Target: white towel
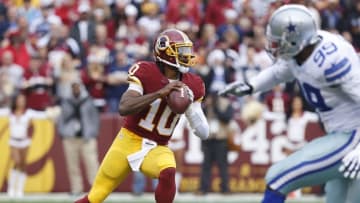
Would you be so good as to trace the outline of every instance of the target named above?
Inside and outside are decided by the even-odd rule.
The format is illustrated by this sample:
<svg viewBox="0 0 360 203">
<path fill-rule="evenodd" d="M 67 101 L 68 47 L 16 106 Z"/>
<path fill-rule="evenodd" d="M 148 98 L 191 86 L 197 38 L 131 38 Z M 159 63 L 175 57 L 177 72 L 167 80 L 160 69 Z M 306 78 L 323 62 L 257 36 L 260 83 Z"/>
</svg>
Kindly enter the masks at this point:
<svg viewBox="0 0 360 203">
<path fill-rule="evenodd" d="M 157 143 L 151 140 L 144 138 L 142 140 L 142 146 L 141 150 L 131 154 L 127 156 L 128 161 L 130 166 L 133 171 L 139 171 L 141 165 L 143 161 L 145 156 L 147 155 L 149 151 L 157 146 Z"/>
</svg>

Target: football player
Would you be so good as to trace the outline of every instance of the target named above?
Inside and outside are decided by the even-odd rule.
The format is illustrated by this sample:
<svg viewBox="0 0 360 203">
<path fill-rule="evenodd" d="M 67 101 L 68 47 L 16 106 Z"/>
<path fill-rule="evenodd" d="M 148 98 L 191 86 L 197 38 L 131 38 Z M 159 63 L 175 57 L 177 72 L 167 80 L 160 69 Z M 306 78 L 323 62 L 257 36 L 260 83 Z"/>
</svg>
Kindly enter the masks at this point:
<svg viewBox="0 0 360 203">
<path fill-rule="evenodd" d="M 266 178 L 267 188 L 264 194 L 263 203 L 284 203 L 287 193 L 302 187 L 325 183 L 326 203 L 360 203 L 360 182 L 352 179 L 358 176 L 360 152 L 358 144 L 360 140 L 360 131 L 356 128 L 360 127 L 360 119 L 358 119 L 360 112 L 360 61 L 352 45 L 338 35 L 317 29 L 315 22 L 309 10 L 303 6 L 289 4 L 278 8 L 270 17 L 266 31 L 268 42 L 267 48 L 275 60 L 274 64 L 263 71 L 247 83 L 237 81 L 227 86 L 223 91 L 219 92 L 220 95 L 232 95 L 241 96 L 257 92 L 270 90 L 274 86 L 279 83 L 296 79 L 302 90 L 309 104 L 316 108 L 326 129 L 327 135 L 312 141 L 286 159 L 275 164 L 267 171 Z"/>
<path fill-rule="evenodd" d="M 119 107 L 119 114 L 125 117 L 124 124 L 104 158 L 89 194 L 75 203 L 96 203 L 103 202 L 108 195 L 128 176 L 131 171 L 140 171 L 149 177 L 158 179 L 159 183 L 155 191 L 155 198 L 157 203 L 172 203 L 176 192 L 175 180 L 176 166 L 173 152 L 168 148 L 167 144 L 179 119 L 180 115 L 172 112 L 165 99 L 171 91 L 181 88 L 185 88 L 188 95 L 193 101 L 186 111 L 185 115 L 195 134 L 202 139 L 206 139 L 209 133 L 209 129 L 207 121 L 201 107 L 201 102 L 205 93 L 204 84 L 200 77 L 188 71 L 193 62 L 194 55 L 192 49 L 193 44 L 184 32 L 174 29 L 168 29 L 159 34 L 154 44 L 154 50 L 155 62 L 148 62 L 142 61 L 133 65 L 128 72 L 129 89 L 122 96 Z"/>
</svg>

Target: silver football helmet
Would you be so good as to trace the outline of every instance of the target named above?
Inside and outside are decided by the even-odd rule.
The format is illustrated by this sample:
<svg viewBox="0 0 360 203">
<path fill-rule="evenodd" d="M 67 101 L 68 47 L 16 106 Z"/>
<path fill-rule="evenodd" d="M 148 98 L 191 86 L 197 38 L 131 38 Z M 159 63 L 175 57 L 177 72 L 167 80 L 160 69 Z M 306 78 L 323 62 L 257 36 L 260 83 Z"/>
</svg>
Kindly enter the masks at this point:
<svg viewBox="0 0 360 203">
<path fill-rule="evenodd" d="M 306 7 L 301 5 L 295 4 L 289 4 L 280 7 L 272 14 L 268 23 L 266 30 L 266 34 L 268 42 L 267 49 L 270 53 L 275 59 L 280 58 L 284 59 L 288 59 L 298 54 L 302 49 L 308 45 L 314 44 L 318 42 L 320 38 L 317 33 L 317 27 L 315 21 L 310 12 Z"/>
</svg>

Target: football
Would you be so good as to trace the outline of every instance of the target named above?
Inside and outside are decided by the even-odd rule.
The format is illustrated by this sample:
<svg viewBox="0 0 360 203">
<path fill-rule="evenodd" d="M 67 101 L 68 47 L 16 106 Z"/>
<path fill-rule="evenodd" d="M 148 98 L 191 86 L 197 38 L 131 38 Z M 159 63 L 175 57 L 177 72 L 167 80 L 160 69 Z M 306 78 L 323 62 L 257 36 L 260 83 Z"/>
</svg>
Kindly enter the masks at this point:
<svg viewBox="0 0 360 203">
<path fill-rule="evenodd" d="M 183 88 L 179 89 L 181 90 L 175 90 L 171 91 L 167 97 L 167 101 L 168 105 L 173 112 L 179 114 L 183 114 L 192 102 L 188 94 L 184 91 L 187 91 Z"/>
</svg>

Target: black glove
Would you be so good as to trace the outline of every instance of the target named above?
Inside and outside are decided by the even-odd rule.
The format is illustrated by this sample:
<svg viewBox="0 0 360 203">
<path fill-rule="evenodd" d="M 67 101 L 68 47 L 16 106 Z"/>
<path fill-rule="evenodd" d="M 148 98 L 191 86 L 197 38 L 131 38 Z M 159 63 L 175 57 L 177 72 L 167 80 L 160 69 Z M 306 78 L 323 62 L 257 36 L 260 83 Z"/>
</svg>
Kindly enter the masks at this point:
<svg viewBox="0 0 360 203">
<path fill-rule="evenodd" d="M 222 96 L 226 96 L 233 95 L 241 97 L 242 96 L 247 95 L 252 93 L 253 89 L 251 85 L 245 82 L 246 83 L 240 82 L 234 82 L 229 84 L 228 84 L 224 89 L 218 92 L 218 95 Z"/>
</svg>

